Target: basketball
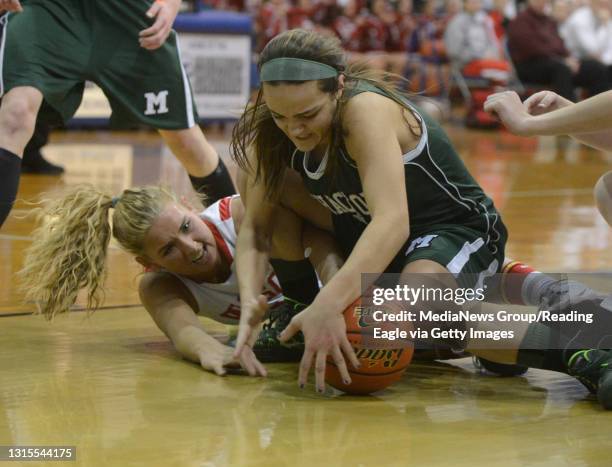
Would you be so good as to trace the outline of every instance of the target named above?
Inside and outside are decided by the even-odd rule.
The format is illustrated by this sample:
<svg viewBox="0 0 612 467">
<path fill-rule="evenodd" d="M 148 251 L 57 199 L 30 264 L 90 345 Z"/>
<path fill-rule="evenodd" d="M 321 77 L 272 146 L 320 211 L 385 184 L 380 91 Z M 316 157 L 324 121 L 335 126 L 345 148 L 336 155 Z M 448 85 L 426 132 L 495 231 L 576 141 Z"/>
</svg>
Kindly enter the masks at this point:
<svg viewBox="0 0 612 467">
<path fill-rule="evenodd" d="M 413 343 L 406 339 L 374 338 L 374 328 L 391 331 L 399 327 L 405 329 L 408 323 L 402 322 L 378 322 L 373 319 L 372 313 L 377 310 L 372 307 L 362 306 L 361 299 L 358 299 L 345 309 L 344 316 L 347 329 L 347 336 L 361 364 L 361 368 L 355 369 L 347 359 L 347 367 L 352 380 L 351 384 L 347 385 L 343 383 L 340 373 L 331 356 L 327 356 L 326 375 L 326 382 L 335 388 L 347 393 L 365 395 L 384 389 L 399 380 L 412 360 L 414 349 Z"/>
</svg>

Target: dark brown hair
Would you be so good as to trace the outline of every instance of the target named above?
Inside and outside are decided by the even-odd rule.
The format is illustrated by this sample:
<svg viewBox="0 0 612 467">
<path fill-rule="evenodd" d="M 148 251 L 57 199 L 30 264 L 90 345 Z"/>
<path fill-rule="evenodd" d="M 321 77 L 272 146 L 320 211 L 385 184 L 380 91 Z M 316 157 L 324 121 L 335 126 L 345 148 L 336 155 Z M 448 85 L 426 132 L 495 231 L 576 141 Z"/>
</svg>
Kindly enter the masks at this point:
<svg viewBox="0 0 612 467">
<path fill-rule="evenodd" d="M 335 172 L 339 154 L 346 132 L 342 125 L 341 118 L 344 107 L 351 93 L 345 91 L 357 85 L 359 81 L 365 81 L 381 89 L 392 99 L 410 111 L 406 103 L 407 95 L 399 91 L 398 86 L 402 78 L 388 73 L 371 70 L 363 63 L 347 65 L 345 54 L 337 38 L 306 30 L 296 29 L 279 34 L 266 45 L 259 58 L 258 69 L 270 60 L 283 57 L 299 58 L 329 65 L 345 76 L 345 90 L 338 102 L 332 122 L 330 152 L 330 156 L 326 171 Z M 265 184 L 267 197 L 277 198 L 285 169 L 290 165 L 295 146 L 275 123 L 269 110 L 262 98 L 261 87 L 254 103 L 248 105 L 233 131 L 230 149 L 232 156 L 240 168 L 246 171 L 255 171 L 255 181 L 259 182 L 262 178 Z M 338 91 L 338 78 L 319 79 L 319 89 L 323 92 L 332 95 Z M 253 168 L 249 160 L 249 154 L 253 151 L 258 165 Z M 268 85 L 283 84 L 302 84 L 301 80 L 287 82 L 269 82 Z M 420 134 L 420 129 L 411 127 L 411 131 L 416 135 Z"/>
</svg>

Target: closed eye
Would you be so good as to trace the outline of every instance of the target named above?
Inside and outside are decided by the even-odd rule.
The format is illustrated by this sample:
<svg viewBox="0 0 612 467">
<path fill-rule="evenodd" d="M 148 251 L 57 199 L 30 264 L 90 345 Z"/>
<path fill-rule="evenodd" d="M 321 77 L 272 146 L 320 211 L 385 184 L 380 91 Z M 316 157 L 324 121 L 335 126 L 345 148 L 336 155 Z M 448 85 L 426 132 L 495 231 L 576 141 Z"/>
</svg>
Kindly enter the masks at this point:
<svg viewBox="0 0 612 467">
<path fill-rule="evenodd" d="M 173 249 L 175 247 L 172 245 L 168 245 L 167 247 L 162 250 L 162 257 L 165 257 L 169 255 Z"/>
</svg>

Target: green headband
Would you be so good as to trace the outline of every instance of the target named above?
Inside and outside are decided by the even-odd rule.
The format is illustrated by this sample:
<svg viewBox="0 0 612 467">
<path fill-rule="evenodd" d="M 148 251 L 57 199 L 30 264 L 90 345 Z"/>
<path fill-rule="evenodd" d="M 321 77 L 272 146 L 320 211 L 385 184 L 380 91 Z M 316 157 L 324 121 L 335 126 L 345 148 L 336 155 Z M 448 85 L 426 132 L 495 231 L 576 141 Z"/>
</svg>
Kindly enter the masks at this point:
<svg viewBox="0 0 612 467">
<path fill-rule="evenodd" d="M 296 58 L 277 58 L 264 63 L 261 69 L 260 78 L 261 82 L 280 81 L 309 81 L 337 77 L 339 73 L 336 69 L 328 65 L 314 61 Z"/>
</svg>

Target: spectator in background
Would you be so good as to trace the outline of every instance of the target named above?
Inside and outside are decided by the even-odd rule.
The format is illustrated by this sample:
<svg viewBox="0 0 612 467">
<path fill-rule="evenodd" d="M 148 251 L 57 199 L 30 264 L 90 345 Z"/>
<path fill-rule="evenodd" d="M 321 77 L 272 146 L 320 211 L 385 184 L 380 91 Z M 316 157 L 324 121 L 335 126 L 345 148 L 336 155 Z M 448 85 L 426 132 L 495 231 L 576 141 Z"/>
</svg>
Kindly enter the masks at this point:
<svg viewBox="0 0 612 467">
<path fill-rule="evenodd" d="M 506 9 L 508 4 L 508 0 L 493 0 L 492 7 L 488 13 L 489 17 L 492 19 L 495 33 L 496 37 L 501 41 L 505 39 L 506 33 L 506 29 L 508 25 L 509 21 L 508 17 L 506 15 Z"/>
<path fill-rule="evenodd" d="M 482 8 L 482 0 L 465 0 L 463 12 L 456 14 L 449 22 L 444 35 L 444 40 L 447 54 L 451 60 L 465 70 L 469 69 L 468 75 L 482 76 L 482 70 L 490 67 L 507 72 L 509 68 L 508 63 L 504 60 L 501 44 L 496 35 L 493 21 Z"/>
<path fill-rule="evenodd" d="M 450 21 L 454 16 L 462 11 L 463 7 L 462 0 L 444 0 L 444 16 Z"/>
<path fill-rule="evenodd" d="M 362 23 L 360 37 L 360 51 L 367 62 L 375 69 L 386 70 L 387 66 L 387 62 L 386 49 L 388 37 L 388 31 L 385 22 L 390 21 L 390 6 L 388 0 L 367 0 L 366 10 L 364 12 L 364 22 Z"/>
<path fill-rule="evenodd" d="M 256 50 L 261 51 L 272 38 L 288 29 L 287 20 L 287 15 L 290 5 L 288 0 L 269 0 L 262 5 L 255 21 L 256 23 L 257 39 Z"/>
<path fill-rule="evenodd" d="M 573 56 L 583 60 L 591 60 L 599 62 L 609 67 L 612 63 L 612 22 L 610 16 L 610 0 L 592 0 L 590 5 L 585 5 L 574 10 L 561 25 L 560 32 L 567 48 Z"/>
<path fill-rule="evenodd" d="M 312 0 L 295 0 L 294 4 L 287 9 L 287 29 L 293 29 L 298 28 L 311 30 L 315 28 L 315 23 L 313 19 L 311 19 L 314 8 Z"/>
<path fill-rule="evenodd" d="M 564 24 L 567 19 L 577 6 L 573 0 L 554 0 L 552 8 L 551 15 L 556 22 L 559 26 L 559 33 L 565 44 Z"/>
<path fill-rule="evenodd" d="M 311 19 L 315 26 L 318 32 L 330 34 L 335 34 L 334 27 L 334 23 L 338 17 L 342 14 L 342 9 L 338 4 L 336 0 L 317 0 L 313 2 L 311 10 Z"/>
<path fill-rule="evenodd" d="M 464 11 L 455 15 L 450 21 L 446 29 L 444 37 L 447 53 L 451 61 L 461 74 L 470 78 L 478 78 L 484 85 L 470 88 L 471 97 L 466 119 L 466 125 L 476 127 L 498 127 L 497 120 L 483 109 L 484 103 L 488 95 L 494 93 L 498 87 L 507 85 L 510 68 L 509 63 L 505 60 L 501 44 L 496 35 L 493 21 L 482 8 L 481 0 L 464 0 Z"/>
<path fill-rule="evenodd" d="M 410 53 L 415 51 L 415 37 L 417 25 L 413 15 L 413 0 L 399 0 L 396 4 L 391 20 L 386 23 L 388 33 L 387 38 L 387 46 L 389 69 L 390 72 L 402 75 L 406 74 L 406 69 L 410 61 Z"/>
<path fill-rule="evenodd" d="M 341 15 L 336 18 L 333 25 L 333 29 L 340 40 L 343 48 L 347 53 L 349 62 L 361 59 L 361 36 L 363 33 L 363 27 L 365 23 L 365 16 L 362 12 L 363 6 L 360 0 L 347 0 Z"/>
<path fill-rule="evenodd" d="M 411 83 L 410 90 L 415 93 L 424 93 L 430 96 L 441 96 L 449 87 L 450 77 L 443 37 L 445 28 L 449 16 L 437 13 L 435 0 L 427 0 L 422 6 L 422 11 L 417 17 L 417 29 L 415 35 L 415 47 L 419 57 L 419 65 L 415 72 L 410 78 Z"/>
<path fill-rule="evenodd" d="M 508 30 L 508 46 L 519 77 L 523 81 L 540 84 L 552 87 L 559 94 L 569 100 L 576 101 L 574 86 L 584 87 L 591 96 L 610 89 L 607 69 L 603 64 L 595 60 L 589 59 L 578 60 L 570 55 L 559 34 L 556 21 L 545 12 L 549 4 L 548 0 L 528 0 L 528 7 L 517 15 L 516 19 L 510 22 Z"/>
</svg>

